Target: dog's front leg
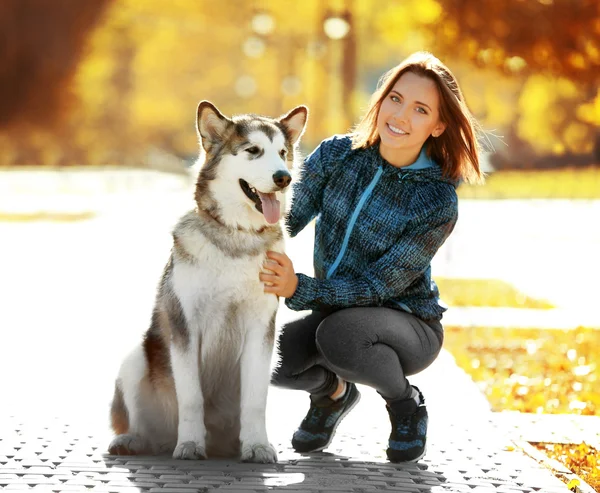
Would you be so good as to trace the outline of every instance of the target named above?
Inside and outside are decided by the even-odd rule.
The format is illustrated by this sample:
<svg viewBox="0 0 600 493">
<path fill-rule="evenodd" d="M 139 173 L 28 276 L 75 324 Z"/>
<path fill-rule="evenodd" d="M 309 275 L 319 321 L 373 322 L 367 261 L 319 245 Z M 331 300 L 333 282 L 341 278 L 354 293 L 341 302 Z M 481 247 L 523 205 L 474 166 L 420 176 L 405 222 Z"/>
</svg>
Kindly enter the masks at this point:
<svg viewBox="0 0 600 493">
<path fill-rule="evenodd" d="M 272 337 L 268 334 L 273 334 L 275 320 L 272 319 L 273 328 L 258 325 L 248 328 L 241 358 L 241 428 L 240 432 L 241 452 L 241 460 L 249 462 L 272 463 L 277 461 L 277 454 L 274 448 L 268 441 L 265 419 L 268 388 L 270 380 L 270 366 L 273 347 Z"/>
<path fill-rule="evenodd" d="M 204 421 L 204 402 L 198 370 L 199 366 L 199 333 L 190 330 L 188 341 L 174 341 L 171 345 L 171 359 L 176 391 L 178 407 L 178 434 L 177 445 L 173 453 L 173 459 L 206 459 L 206 453 L 205 439 L 206 431 Z"/>
</svg>

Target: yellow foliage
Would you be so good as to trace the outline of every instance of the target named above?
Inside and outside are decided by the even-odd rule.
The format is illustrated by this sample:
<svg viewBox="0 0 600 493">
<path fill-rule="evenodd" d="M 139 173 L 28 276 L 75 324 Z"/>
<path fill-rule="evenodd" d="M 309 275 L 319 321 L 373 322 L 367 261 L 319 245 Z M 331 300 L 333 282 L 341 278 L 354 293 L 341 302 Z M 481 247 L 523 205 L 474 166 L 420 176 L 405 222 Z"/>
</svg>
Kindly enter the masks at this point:
<svg viewBox="0 0 600 493">
<path fill-rule="evenodd" d="M 534 446 L 545 453 L 552 458 L 561 462 L 573 472 L 581 478 L 596 491 L 600 491 L 600 470 L 598 466 L 600 465 L 600 451 L 589 445 L 584 442 L 579 444 L 563 444 L 541 443 L 533 443 Z M 572 479 L 569 481 L 565 481 L 569 490 L 573 492 L 582 491 L 579 487 L 582 483 L 577 479 Z"/>
<path fill-rule="evenodd" d="M 591 39 L 589 38 L 584 41 L 585 51 L 587 55 L 591 62 L 596 63 L 600 62 L 600 50 Z M 600 25 L 600 18 L 599 23 Z"/>
<path fill-rule="evenodd" d="M 522 58 L 517 56 L 509 57 L 505 62 L 505 66 L 509 71 L 517 73 L 524 69 L 527 65 L 526 61 Z"/>
<path fill-rule="evenodd" d="M 456 24 L 453 20 L 448 20 L 443 23 L 442 28 L 443 33 L 447 40 L 452 43 L 457 39 L 459 32 L 458 26 Z"/>
<path fill-rule="evenodd" d="M 374 23 L 375 27 L 379 32 L 382 39 L 391 44 L 401 43 L 402 49 L 407 52 L 419 50 L 423 48 L 423 42 L 425 33 L 420 32 L 413 28 L 417 25 L 425 25 L 434 23 L 440 16 L 442 12 L 440 4 L 434 0 L 421 0 L 423 1 L 405 2 L 378 2 L 375 10 Z"/>
<path fill-rule="evenodd" d="M 14 222 L 18 223 L 35 222 L 70 223 L 71 222 L 86 221 L 94 218 L 96 214 L 92 212 L 55 212 L 39 211 L 41 212 L 25 213 L 20 213 L 16 212 L 10 213 L 0 213 L 0 222 Z"/>
<path fill-rule="evenodd" d="M 581 105 L 577 109 L 577 116 L 582 120 L 592 124 L 600 125 L 600 88 L 594 100 L 586 104 Z"/>
<path fill-rule="evenodd" d="M 426 24 L 430 24 L 435 22 L 439 19 L 442 12 L 442 8 L 440 4 L 434 0 L 422 0 L 415 3 L 412 7 L 414 15 L 415 20 L 420 23 Z"/>
<path fill-rule="evenodd" d="M 551 304 L 543 300 L 538 300 L 522 293 L 506 282 L 494 279 L 477 279 L 445 278 L 435 277 L 434 279 L 439 289 L 441 299 L 450 306 L 465 307 L 492 307 L 548 309 L 555 307 Z"/>
<path fill-rule="evenodd" d="M 469 374 L 486 396 L 495 412 L 510 410 L 533 413 L 600 415 L 600 394 L 597 389 L 600 376 L 600 362 L 597 349 L 600 344 L 600 330 L 581 328 L 570 330 L 531 329 L 483 327 L 446 327 L 445 347 L 454 357 L 458 365 Z M 562 463 L 600 492 L 600 452 L 582 442 L 578 445 L 558 444 L 533 444 Z"/>
<path fill-rule="evenodd" d="M 375 14 L 374 19 L 375 28 L 380 34 L 383 40 L 390 44 L 402 43 L 408 38 L 411 33 L 412 16 L 410 5 L 406 3 L 385 2 L 380 4 L 380 7 Z"/>
<path fill-rule="evenodd" d="M 576 487 L 580 486 L 580 481 L 576 479 L 571 479 L 567 484 L 567 488 L 571 490 L 575 489 Z"/>
<path fill-rule="evenodd" d="M 487 177 L 485 186 L 473 186 L 462 184 L 458 189 L 458 196 L 463 199 L 508 199 L 531 198 L 559 198 L 582 199 L 600 199 L 600 170 L 596 168 L 585 168 L 581 169 L 568 168 L 557 170 L 529 171 L 502 171 L 493 173 Z"/>
<path fill-rule="evenodd" d="M 242 2 L 215 2 L 211 0 L 120 0 L 111 3 L 97 29 L 87 39 L 85 54 L 70 88 L 78 100 L 69 115 L 67 130 L 39 148 L 36 156 L 46 164 L 57 162 L 74 147 L 89 165 L 116 156 L 119 164 L 135 164 L 155 145 L 184 156 L 196 153 L 197 143 L 193 127 L 195 107 L 199 100 L 210 99 L 226 114 L 250 112 L 278 115 L 298 104 L 306 104 L 312 113 L 303 143 L 309 149 L 330 134 L 348 132 L 361 115 L 380 75 L 415 50 L 435 50 L 439 45 L 460 48 L 446 57 L 437 53 L 457 75 L 470 107 L 486 129 L 498 130 L 499 134 L 512 127 L 539 152 L 562 153 L 591 151 L 593 126 L 600 123 L 600 91 L 594 100 L 582 105 L 588 93 L 573 81 L 564 78 L 556 79 L 534 73 L 525 75 L 526 62 L 500 42 L 510 35 L 510 26 L 498 16 L 485 25 L 498 39 L 485 45 L 473 36 L 459 39 L 462 23 L 481 24 L 481 13 L 468 6 L 464 20 L 445 19 L 446 10 L 442 0 L 409 0 L 398 2 L 327 0 L 308 0 L 294 4 L 273 0 L 253 0 Z M 326 15 L 344 15 L 351 9 L 350 35 L 343 39 L 329 39 L 323 30 Z M 343 81 L 343 55 L 354 52 L 355 80 Z M 598 48 L 588 35 L 581 35 L 582 52 L 591 60 L 598 59 Z M 2 163 L 10 164 L 21 151 L 10 141 L 0 151 Z M 547 41 L 539 41 L 534 56 L 548 59 L 550 48 Z M 467 59 L 475 60 L 483 66 L 504 67 L 505 74 L 472 65 Z M 581 55 L 574 55 L 573 65 L 581 64 Z"/>
<path fill-rule="evenodd" d="M 584 124 L 577 122 L 571 122 L 565 129 L 563 136 L 566 147 L 573 153 L 587 153 L 592 151 L 593 145 L 590 134 L 589 128 Z"/>
<path fill-rule="evenodd" d="M 486 111 L 485 119 L 486 127 L 490 127 L 495 128 L 499 126 L 504 127 L 509 126 L 516 116 L 515 105 L 510 103 L 516 98 L 516 94 L 514 81 L 507 81 L 507 83 L 497 87 L 492 84 L 487 85 L 484 94 L 484 99 Z"/>
<path fill-rule="evenodd" d="M 512 410 L 533 413 L 569 413 L 587 415 L 600 415 L 600 394 L 596 383 L 600 377 L 600 362 L 597 355 L 597 348 L 600 343 L 600 330 L 580 328 L 572 330 L 502 328 L 498 327 L 446 327 L 444 346 L 456 359 L 457 364 L 467 372 L 479 386 L 489 400 L 494 411 Z M 585 373 L 578 370 L 582 364 L 589 367 Z M 575 359 L 568 358 L 575 353 Z"/>
<path fill-rule="evenodd" d="M 548 150 L 556 138 L 552 130 L 552 126 L 547 118 L 540 120 L 540 115 L 544 114 L 550 110 L 552 103 L 556 100 L 555 87 L 554 81 L 542 76 L 532 76 L 526 82 L 521 93 L 519 101 L 519 107 L 521 111 L 521 117 L 518 123 L 517 129 L 520 137 L 532 143 L 537 148 L 542 151 Z"/>
<path fill-rule="evenodd" d="M 587 141 L 591 145 L 591 129 L 581 124 L 574 122 L 569 125 L 564 134 L 559 131 L 566 117 L 564 110 L 557 112 L 556 107 L 560 108 L 560 104 L 566 101 L 582 99 L 582 91 L 572 81 L 562 78 L 557 79 L 541 75 L 533 75 L 527 79 L 520 95 L 519 102 L 520 117 L 518 121 L 517 129 L 519 136 L 531 144 L 538 152 L 552 152 L 557 142 L 563 142 L 568 149 L 577 152 L 586 152 L 582 148 Z"/>
</svg>

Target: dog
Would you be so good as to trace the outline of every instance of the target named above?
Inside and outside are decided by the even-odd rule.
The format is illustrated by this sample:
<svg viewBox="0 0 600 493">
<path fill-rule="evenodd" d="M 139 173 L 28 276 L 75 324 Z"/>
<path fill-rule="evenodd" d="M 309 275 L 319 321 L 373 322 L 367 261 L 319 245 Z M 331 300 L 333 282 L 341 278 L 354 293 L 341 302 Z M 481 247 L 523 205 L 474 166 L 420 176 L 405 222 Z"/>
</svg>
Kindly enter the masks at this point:
<svg viewBox="0 0 600 493">
<path fill-rule="evenodd" d="M 272 463 L 277 461 L 277 453 L 267 438 L 265 414 L 275 336 L 275 319 L 279 297 L 265 292 L 258 274 L 263 271 L 267 250 L 283 252 L 284 240 L 280 220 L 285 212 L 285 195 L 292 178 L 291 172 L 298 157 L 298 144 L 306 124 L 309 110 L 304 106 L 298 106 L 279 119 L 249 114 L 226 118 L 211 102 L 203 101 L 198 104 L 196 128 L 201 146 L 200 169 L 195 186 L 195 209 L 182 216 L 174 228 L 171 254 L 159 283 L 150 325 L 141 344 L 126 357 L 119 370 L 110 412 L 112 428 L 116 435 L 107 449 L 112 455 L 163 454 L 172 452 L 173 459 L 238 458 L 246 462 Z"/>
</svg>

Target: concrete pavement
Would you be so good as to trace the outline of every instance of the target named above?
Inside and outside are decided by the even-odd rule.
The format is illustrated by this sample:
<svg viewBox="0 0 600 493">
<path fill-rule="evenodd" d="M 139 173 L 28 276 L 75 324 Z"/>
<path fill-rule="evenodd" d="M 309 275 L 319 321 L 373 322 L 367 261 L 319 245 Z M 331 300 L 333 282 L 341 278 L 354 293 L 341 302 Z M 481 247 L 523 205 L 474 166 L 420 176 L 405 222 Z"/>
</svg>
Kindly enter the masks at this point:
<svg viewBox="0 0 600 493">
<path fill-rule="evenodd" d="M 114 457 L 105 454 L 111 436 L 106 426 L 108 407 L 104 405 L 94 409 L 78 404 L 53 417 L 42 403 L 26 412 L 2 414 L 0 438 L 0 489 L 7 491 L 30 489 L 49 491 L 108 491 L 248 492 L 269 490 L 292 491 L 343 491 L 347 492 L 388 491 L 421 493 L 426 492 L 531 492 L 558 493 L 567 491 L 566 486 L 545 467 L 525 455 L 496 427 L 487 403 L 466 374 L 456 367 L 451 356 L 444 352 L 432 366 L 412 380 L 425 392 L 431 420 L 427 456 L 417 464 L 390 464 L 384 459 L 389 423 L 381 399 L 373 390 L 360 386 L 364 398 L 340 426 L 333 442 L 326 452 L 305 456 L 294 453 L 289 442 L 291 435 L 307 409 L 308 398 L 299 392 L 271 389 L 268 404 L 268 433 L 279 454 L 279 463 L 274 465 L 243 464 L 227 461 L 174 461 L 167 457 Z M 55 395 L 55 399 L 70 402 L 77 400 L 78 389 L 74 388 L 67 394 Z M 35 389 L 22 390 L 35 393 Z"/>
</svg>

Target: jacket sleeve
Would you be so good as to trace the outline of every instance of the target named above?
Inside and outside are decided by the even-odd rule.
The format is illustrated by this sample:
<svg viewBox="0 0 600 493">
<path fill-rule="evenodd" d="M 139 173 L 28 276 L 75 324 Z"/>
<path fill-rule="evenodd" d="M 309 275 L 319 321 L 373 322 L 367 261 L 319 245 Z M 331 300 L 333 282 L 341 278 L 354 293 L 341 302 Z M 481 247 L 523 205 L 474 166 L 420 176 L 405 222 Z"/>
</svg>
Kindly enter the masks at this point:
<svg viewBox="0 0 600 493">
<path fill-rule="evenodd" d="M 318 215 L 321 210 L 323 190 L 328 179 L 327 172 L 331 156 L 330 141 L 326 140 L 321 143 L 306 159 L 301 168 L 300 179 L 294 183 L 293 187 L 292 202 L 290 210 L 286 218 L 286 227 L 291 237 L 296 236 L 312 219 Z"/>
<path fill-rule="evenodd" d="M 366 270 L 363 275 L 357 278 L 317 279 L 299 273 L 297 289 L 293 296 L 285 300 L 286 306 L 293 310 L 302 310 L 317 309 L 322 306 L 344 307 L 355 306 L 380 306 L 388 299 L 400 296 L 404 290 L 428 268 L 434 256 L 453 230 L 458 217 L 457 204 L 455 203 L 434 210 L 425 217 L 410 222 L 400 241 Z"/>
</svg>

